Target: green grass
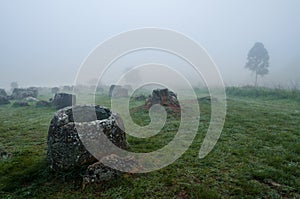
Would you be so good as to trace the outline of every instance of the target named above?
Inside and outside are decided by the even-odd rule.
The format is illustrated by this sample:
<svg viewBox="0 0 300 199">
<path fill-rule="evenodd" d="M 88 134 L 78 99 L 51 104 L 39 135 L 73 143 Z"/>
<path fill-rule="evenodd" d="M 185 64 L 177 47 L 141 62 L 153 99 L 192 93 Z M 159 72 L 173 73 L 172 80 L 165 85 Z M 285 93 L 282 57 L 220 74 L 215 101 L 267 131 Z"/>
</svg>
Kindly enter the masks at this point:
<svg viewBox="0 0 300 199">
<path fill-rule="evenodd" d="M 46 149 L 47 133 L 50 121 L 55 111 L 50 108 L 22 107 L 15 108 L 10 105 L 0 105 L 0 148 L 12 153 L 14 157 L 0 161 L 0 198 L 300 198 L 300 102 L 297 97 L 292 97 L 292 91 L 285 91 L 278 96 L 272 94 L 254 95 L 255 91 L 244 88 L 229 88 L 235 90 L 228 92 L 227 113 L 225 125 L 221 136 L 212 152 L 203 159 L 198 159 L 198 153 L 209 124 L 210 112 L 210 103 L 200 103 L 201 113 L 200 124 L 197 136 L 188 150 L 174 163 L 160 170 L 144 174 L 125 175 L 111 181 L 98 185 L 89 185 L 85 191 L 81 191 L 80 179 L 72 178 L 67 176 L 51 174 L 47 167 L 46 156 Z M 177 130 L 180 116 L 169 114 L 166 125 L 159 134 L 147 139 L 139 139 L 128 136 L 131 151 L 142 152 L 147 152 L 155 150 L 167 144 L 174 136 Z M 131 114 L 135 122 L 142 125 L 149 123 L 148 112 L 141 108 L 135 108 Z M 97 96 L 97 101 L 101 102 L 101 105 L 109 106 L 109 99 L 105 96 Z M 144 102 L 132 101 L 130 107 L 140 106 Z"/>
</svg>

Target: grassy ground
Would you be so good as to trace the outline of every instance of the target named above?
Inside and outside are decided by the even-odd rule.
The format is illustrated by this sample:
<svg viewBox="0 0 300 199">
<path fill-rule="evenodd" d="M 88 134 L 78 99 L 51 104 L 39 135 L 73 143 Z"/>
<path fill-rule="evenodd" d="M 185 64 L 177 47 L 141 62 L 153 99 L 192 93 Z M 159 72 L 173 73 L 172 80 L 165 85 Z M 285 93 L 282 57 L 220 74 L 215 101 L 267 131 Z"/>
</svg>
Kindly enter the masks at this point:
<svg viewBox="0 0 300 199">
<path fill-rule="evenodd" d="M 98 185 L 89 185 L 85 191 L 81 191 L 80 179 L 75 179 L 65 175 L 54 175 L 49 172 L 46 161 L 46 144 L 48 127 L 55 110 L 50 108 L 24 107 L 15 108 L 10 105 L 0 105 L 0 148 L 14 155 L 0 160 L 0 198 L 143 198 L 293 198 L 300 198 L 300 102 L 296 92 L 296 97 L 276 97 L 268 95 L 257 95 L 257 91 L 233 88 L 228 91 L 228 105 L 225 125 L 219 141 L 211 153 L 203 159 L 198 159 L 198 153 L 209 123 L 210 104 L 206 102 L 200 104 L 201 112 L 200 125 L 197 136 L 189 149 L 174 163 L 160 170 L 144 174 L 124 175 L 114 180 Z M 179 119 L 176 115 L 168 115 L 168 121 L 160 134 L 151 138 L 144 140 L 128 137 L 128 141 L 132 145 L 130 150 L 141 152 L 151 151 L 163 146 L 172 139 L 177 130 Z M 135 108 L 132 114 L 135 122 L 145 125 L 149 120 L 146 110 Z M 98 98 L 105 105 L 109 105 L 107 96 Z M 132 102 L 137 106 L 143 102 Z"/>
</svg>

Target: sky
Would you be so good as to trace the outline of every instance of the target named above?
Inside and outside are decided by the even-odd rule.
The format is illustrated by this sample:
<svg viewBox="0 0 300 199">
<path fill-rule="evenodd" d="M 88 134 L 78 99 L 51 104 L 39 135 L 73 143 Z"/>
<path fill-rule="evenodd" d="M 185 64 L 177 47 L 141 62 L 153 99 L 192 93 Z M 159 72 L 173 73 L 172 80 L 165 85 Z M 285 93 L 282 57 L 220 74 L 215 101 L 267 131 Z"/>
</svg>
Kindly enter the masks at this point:
<svg viewBox="0 0 300 199">
<path fill-rule="evenodd" d="M 245 68 L 247 54 L 255 42 L 262 42 L 269 53 L 270 59 L 269 74 L 259 81 L 260 85 L 273 86 L 300 84 L 300 0 L 211 0 L 207 1 L 191 0 L 142 0 L 126 0 L 122 1 L 112 0 L 103 1 L 99 0 L 91 1 L 52 0 L 48 1 L 26 0 L 28 1 L 17 0 L 13 1 L 1 0 L 0 5 L 0 88 L 9 89 L 11 81 L 17 81 L 21 87 L 30 86 L 52 86 L 73 84 L 80 66 L 88 55 L 96 46 L 115 35 L 133 29 L 147 27 L 154 27 L 171 29 L 184 34 L 196 41 L 204 47 L 219 69 L 226 85 L 242 85 L 253 84 L 254 78 L 250 71 Z"/>
</svg>

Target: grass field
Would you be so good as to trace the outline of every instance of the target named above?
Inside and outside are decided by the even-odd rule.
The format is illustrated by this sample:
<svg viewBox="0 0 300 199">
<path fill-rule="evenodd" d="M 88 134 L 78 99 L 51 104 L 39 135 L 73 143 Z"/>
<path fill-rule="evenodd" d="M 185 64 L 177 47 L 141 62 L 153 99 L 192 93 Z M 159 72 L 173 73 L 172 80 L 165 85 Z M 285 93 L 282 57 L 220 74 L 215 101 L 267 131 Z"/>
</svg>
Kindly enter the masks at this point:
<svg viewBox="0 0 300 199">
<path fill-rule="evenodd" d="M 201 113 L 200 124 L 197 135 L 189 149 L 174 163 L 160 170 L 144 174 L 124 175 L 113 180 L 99 185 L 90 185 L 82 192 L 81 187 L 81 178 L 66 174 L 52 175 L 47 166 L 46 157 L 47 133 L 50 122 L 55 110 L 50 108 L 39 108 L 32 105 L 28 107 L 11 107 L 11 105 L 0 105 L 0 149 L 12 153 L 12 157 L 3 156 L 0 162 L 0 198 L 300 198 L 300 96 L 298 91 L 283 91 L 248 88 L 227 88 L 228 97 L 226 122 L 221 136 L 212 152 L 202 160 L 198 158 L 199 150 L 209 124 L 210 116 L 210 105 L 207 101 L 200 104 Z M 140 152 L 153 151 L 167 144 L 173 137 L 177 130 L 180 119 L 174 115 L 168 115 L 168 121 L 158 136 L 144 140 L 128 137 L 131 146 L 130 150 Z M 140 109 L 134 109 L 132 116 L 135 122 L 143 125 L 149 122 L 147 111 Z M 109 98 L 99 96 L 102 105 L 109 105 Z M 137 106 L 144 102 L 132 102 Z"/>
</svg>

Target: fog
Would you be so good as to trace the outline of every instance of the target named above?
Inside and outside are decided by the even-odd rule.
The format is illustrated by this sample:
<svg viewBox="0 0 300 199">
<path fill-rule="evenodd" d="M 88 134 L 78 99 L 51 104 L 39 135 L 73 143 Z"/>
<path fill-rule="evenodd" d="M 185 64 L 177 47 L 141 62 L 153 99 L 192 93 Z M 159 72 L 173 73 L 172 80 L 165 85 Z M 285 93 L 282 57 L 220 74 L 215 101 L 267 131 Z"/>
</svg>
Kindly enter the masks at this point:
<svg viewBox="0 0 300 199">
<path fill-rule="evenodd" d="M 0 78 L 0 88 L 9 89 L 11 81 L 17 81 L 20 86 L 53 86 L 73 84 L 80 66 L 85 59 L 96 46 L 115 35 L 128 30 L 145 27 L 154 27 L 172 29 L 188 36 L 204 47 L 219 69 L 226 85 L 240 86 L 254 83 L 254 75 L 244 67 L 246 62 L 248 52 L 256 42 L 262 42 L 269 53 L 270 59 L 269 74 L 259 80 L 259 86 L 282 87 L 300 86 L 300 0 L 255 0 L 251 1 L 229 0 L 219 0 L 203 1 L 193 0 L 187 1 L 165 0 L 161 1 L 157 0 L 144 1 L 136 0 L 118 1 L 114 0 L 108 1 L 46 1 L 4 1 L 0 1 L 0 25 L 1 29 L 0 44 L 0 65 L 1 69 Z M 131 61 L 129 57 L 116 67 L 112 73 L 125 72 L 134 64 L 162 59 L 169 60 L 168 55 L 164 54 L 152 56 L 146 52 L 147 56 L 140 56 L 137 60 Z M 176 68 L 187 67 L 182 61 L 170 58 L 169 63 Z M 193 77 L 192 72 L 187 69 L 186 76 L 191 75 L 192 82 L 197 85 L 197 78 Z M 102 80 L 109 84 L 109 80 Z"/>
</svg>

